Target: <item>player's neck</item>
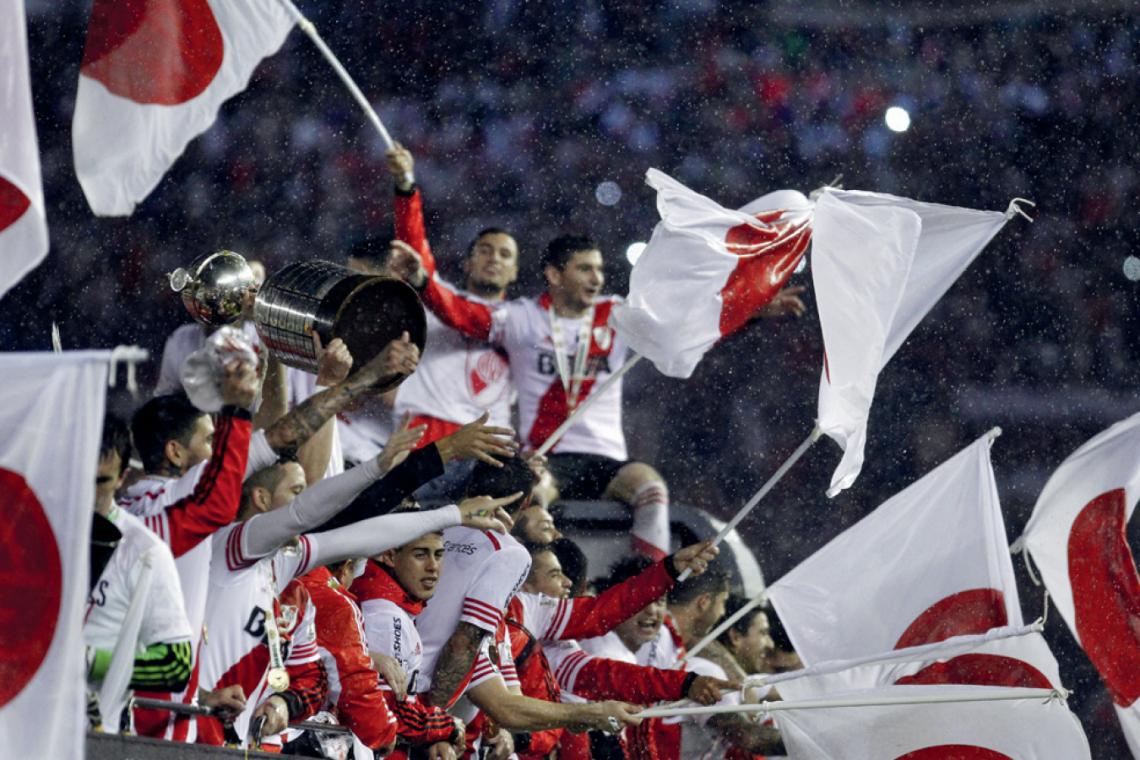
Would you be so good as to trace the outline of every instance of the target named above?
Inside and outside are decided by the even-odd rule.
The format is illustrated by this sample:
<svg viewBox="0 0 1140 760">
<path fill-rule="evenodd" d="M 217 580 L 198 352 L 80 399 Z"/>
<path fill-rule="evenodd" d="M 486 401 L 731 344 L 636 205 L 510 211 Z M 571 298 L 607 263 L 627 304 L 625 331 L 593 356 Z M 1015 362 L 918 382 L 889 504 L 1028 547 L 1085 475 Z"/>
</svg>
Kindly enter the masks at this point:
<svg viewBox="0 0 1140 760">
<path fill-rule="evenodd" d="M 669 614 L 677 631 L 680 635 L 686 648 L 693 646 L 701 637 L 693 634 L 694 624 L 693 618 L 688 614 L 689 610 L 685 607 L 669 607 Z"/>
<path fill-rule="evenodd" d="M 479 282 L 469 278 L 466 283 L 466 291 L 486 300 L 497 301 L 505 300 L 505 288 L 501 288 L 489 283 Z"/>
<path fill-rule="evenodd" d="M 551 299 L 551 307 L 556 315 L 563 318 L 574 319 L 580 318 L 586 316 L 590 309 L 590 304 L 572 303 L 564 294 L 559 291 L 553 289 L 550 291 Z"/>
</svg>

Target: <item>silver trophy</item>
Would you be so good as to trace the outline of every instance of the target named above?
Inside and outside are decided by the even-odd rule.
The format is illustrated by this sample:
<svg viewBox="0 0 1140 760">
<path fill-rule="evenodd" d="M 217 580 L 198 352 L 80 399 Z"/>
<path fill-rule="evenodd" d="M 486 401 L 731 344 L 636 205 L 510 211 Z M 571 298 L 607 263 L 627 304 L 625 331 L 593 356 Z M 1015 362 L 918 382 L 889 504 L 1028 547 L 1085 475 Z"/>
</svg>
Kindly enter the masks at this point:
<svg viewBox="0 0 1140 760">
<path fill-rule="evenodd" d="M 222 250 L 198 258 L 187 268 L 179 268 L 168 274 L 171 288 L 180 294 L 184 305 L 195 320 L 202 324 L 213 327 L 221 327 L 237 321 L 241 316 L 252 291 L 256 286 L 255 275 L 244 257 L 232 251 Z"/>
</svg>

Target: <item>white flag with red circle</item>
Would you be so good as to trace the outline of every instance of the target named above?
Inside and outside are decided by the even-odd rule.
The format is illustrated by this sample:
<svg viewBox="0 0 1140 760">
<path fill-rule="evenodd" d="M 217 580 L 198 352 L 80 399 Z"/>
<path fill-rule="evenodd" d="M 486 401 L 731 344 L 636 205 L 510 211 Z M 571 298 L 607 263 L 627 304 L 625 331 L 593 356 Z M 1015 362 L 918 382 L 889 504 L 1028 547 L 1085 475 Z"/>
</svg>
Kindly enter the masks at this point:
<svg viewBox="0 0 1140 760">
<path fill-rule="evenodd" d="M 49 247 L 38 145 L 32 103 L 24 6 L 23 0 L 0 0 L 0 71 L 0 177 L 0 297 L 43 260 Z"/>
<path fill-rule="evenodd" d="M 1017 546 L 1028 549 L 1055 606 L 1100 674 L 1111 695 L 1132 754 L 1140 759 L 1140 579 L 1127 539 L 1127 525 L 1140 495 L 1140 413 L 1118 423 L 1089 440 L 1060 465 L 1046 484 Z"/>
<path fill-rule="evenodd" d="M 648 170 L 647 183 L 658 191 L 657 204 L 661 219 L 632 271 L 628 297 L 613 310 L 609 323 L 627 340 L 632 350 L 650 359 L 663 374 L 687 379 L 706 352 L 719 340 L 741 328 L 781 290 L 802 259 L 811 238 L 809 223 L 811 205 L 807 198 L 795 191 L 785 190 L 768 194 L 734 212 L 693 191 L 656 169 Z"/>
<path fill-rule="evenodd" d="M 841 446 L 845 453 L 832 478 L 828 496 L 833 496 L 852 485 L 862 468 L 869 416 L 879 373 L 912 331 L 1017 209 L 1001 212 L 975 210 L 914 201 L 886 194 L 828 188 L 817 201 L 813 221 L 812 273 L 825 351 L 819 393 L 818 428 Z"/>
<path fill-rule="evenodd" d="M 89 541 L 110 352 L 0 353 L 0 480 L 0 577 L 4 581 L 0 600 L 0 734 L 4 757 L 76 760 L 83 757 L 86 728 L 83 621 L 87 593 Z"/>
<path fill-rule="evenodd" d="M 767 592 L 803 661 L 809 665 L 827 660 L 848 659 L 944 640 L 954 636 L 977 634 L 1005 625 L 1021 626 L 1023 622 L 990 456 L 991 434 L 987 434 L 887 501 L 770 586 Z"/>
<path fill-rule="evenodd" d="M 1088 760 L 1091 756 L 1089 745 L 1078 721 L 1061 699 L 982 700 L 1008 690 L 997 687 L 891 686 L 829 695 L 829 699 L 877 699 L 943 697 L 959 697 L 978 701 L 846 707 L 802 708 L 783 709 L 771 712 L 778 725 L 789 757 L 799 760 L 1025 760 Z"/>
<path fill-rule="evenodd" d="M 295 22 L 279 0 L 135 0 L 94 0 L 80 73 L 73 127 L 73 146 L 76 172 L 91 209 L 99 216 L 129 215 L 138 203 L 147 197 L 191 140 L 212 125 L 223 102 L 244 89 L 259 62 L 279 49 Z"/>
</svg>

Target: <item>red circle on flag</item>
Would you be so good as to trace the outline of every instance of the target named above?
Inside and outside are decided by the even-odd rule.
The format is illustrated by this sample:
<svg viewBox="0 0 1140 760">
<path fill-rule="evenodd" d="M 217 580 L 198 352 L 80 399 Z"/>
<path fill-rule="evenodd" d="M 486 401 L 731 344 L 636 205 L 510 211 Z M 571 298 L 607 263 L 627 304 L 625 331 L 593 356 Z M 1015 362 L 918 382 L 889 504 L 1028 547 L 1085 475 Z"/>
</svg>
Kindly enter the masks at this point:
<svg viewBox="0 0 1140 760">
<path fill-rule="evenodd" d="M 955 745 L 941 745 L 928 747 L 913 751 L 899 757 L 894 760 L 1014 760 L 1010 756 L 993 750 L 973 745 Z"/>
<path fill-rule="evenodd" d="M 175 105 L 189 101 L 203 92 L 213 80 L 220 68 L 224 57 L 224 41 L 216 20 L 207 0 L 94 0 L 80 73 L 100 82 L 116 95 L 143 104 Z"/>
<path fill-rule="evenodd" d="M 0 467 L 0 513 L 5 517 L 0 523 L 0 586 L 5 590 L 0 602 L 0 708 L 20 693 L 41 667 L 53 638 L 61 605 L 62 589 L 62 572 L 60 555 L 53 530 L 39 500 L 20 474 Z"/>
<path fill-rule="evenodd" d="M 22 191 L 4 177 L 0 177 L 0 231 L 6 229 L 18 220 L 30 206 L 30 201 Z"/>
<path fill-rule="evenodd" d="M 895 645 L 896 649 L 938 642 L 954 636 L 984 633 L 992 628 L 1007 625 L 1008 621 L 1003 594 L 996 588 L 978 588 L 955 593 L 940 600 L 921 613 L 910 625 Z"/>
</svg>

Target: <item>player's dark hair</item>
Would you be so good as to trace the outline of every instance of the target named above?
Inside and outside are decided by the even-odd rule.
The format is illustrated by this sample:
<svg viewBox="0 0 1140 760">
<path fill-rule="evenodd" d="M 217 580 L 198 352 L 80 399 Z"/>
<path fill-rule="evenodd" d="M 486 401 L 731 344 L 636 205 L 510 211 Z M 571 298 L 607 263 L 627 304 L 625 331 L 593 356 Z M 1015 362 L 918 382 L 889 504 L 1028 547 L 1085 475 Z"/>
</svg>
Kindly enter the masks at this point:
<svg viewBox="0 0 1140 760">
<path fill-rule="evenodd" d="M 466 487 L 467 497 L 486 496 L 494 498 L 504 497 L 521 491 L 524 495 L 520 501 L 508 506 L 509 510 L 514 511 L 529 495 L 537 481 L 537 476 L 526 461 L 517 456 L 501 460 L 503 467 L 496 467 L 482 461 L 476 462 Z"/>
<path fill-rule="evenodd" d="M 100 460 L 117 453 L 120 458 L 119 474 L 121 475 L 128 467 L 131 453 L 131 443 L 130 432 L 124 420 L 114 414 L 107 414 L 104 419 L 99 455 Z"/>
<path fill-rule="evenodd" d="M 556 554 L 562 567 L 564 573 L 572 582 L 571 595 L 576 596 L 584 594 L 586 590 L 587 574 L 587 558 L 579 546 L 572 539 L 561 537 L 546 545 Z"/>
<path fill-rule="evenodd" d="M 242 485 L 241 498 L 238 515 L 242 515 L 249 506 L 255 489 L 263 488 L 271 492 L 275 491 L 285 474 L 283 464 L 278 462 L 261 469 L 249 475 Z"/>
<path fill-rule="evenodd" d="M 184 394 L 170 394 L 155 397 L 142 406 L 135 414 L 131 423 L 131 432 L 134 445 L 147 472 L 154 472 L 160 469 L 165 461 L 165 446 L 168 441 L 175 440 L 185 446 L 189 444 L 196 422 L 204 413 L 193 405 Z"/>
<path fill-rule="evenodd" d="M 775 646 L 778 651 L 794 652 L 795 648 L 783 623 L 773 606 L 769 604 L 763 607 L 768 616 L 770 625 L 769 634 Z"/>
<path fill-rule="evenodd" d="M 588 236 L 577 234 L 565 234 L 557 237 L 550 241 L 543 252 L 540 261 L 541 267 L 552 266 L 559 270 L 564 270 L 569 261 L 574 254 L 580 251 L 598 250 L 600 248 L 597 242 Z"/>
<path fill-rule="evenodd" d="M 692 577 L 681 583 L 676 584 L 668 593 L 668 601 L 672 604 L 686 604 L 705 594 L 716 594 L 729 590 L 730 580 L 728 572 L 718 563 L 714 561 L 701 575 Z"/>
<path fill-rule="evenodd" d="M 719 635 L 718 639 L 722 644 L 731 645 L 730 631 L 736 630 L 740 635 L 746 635 L 755 617 L 765 611 L 762 606 L 756 606 L 750 610 Z M 731 593 L 726 601 L 725 614 L 726 618 L 730 617 L 735 614 L 751 601 L 741 594 Z"/>
<path fill-rule="evenodd" d="M 597 590 L 601 592 L 618 584 L 638 575 L 654 563 L 642 555 L 629 555 L 618 560 L 611 565 L 607 576 L 595 579 L 594 584 Z"/>
<path fill-rule="evenodd" d="M 466 256 L 468 258 L 472 255 L 477 244 L 485 235 L 498 234 L 507 235 L 513 237 L 510 232 L 503 228 L 495 226 L 491 226 L 481 230 L 472 238 L 467 247 Z"/>
<path fill-rule="evenodd" d="M 348 258 L 358 259 L 376 267 L 383 267 L 387 265 L 390 257 L 392 240 L 396 239 L 394 229 L 388 229 L 383 234 L 371 237 L 358 241 L 349 249 Z"/>
</svg>

